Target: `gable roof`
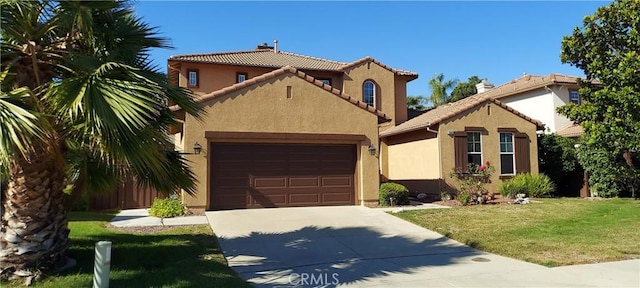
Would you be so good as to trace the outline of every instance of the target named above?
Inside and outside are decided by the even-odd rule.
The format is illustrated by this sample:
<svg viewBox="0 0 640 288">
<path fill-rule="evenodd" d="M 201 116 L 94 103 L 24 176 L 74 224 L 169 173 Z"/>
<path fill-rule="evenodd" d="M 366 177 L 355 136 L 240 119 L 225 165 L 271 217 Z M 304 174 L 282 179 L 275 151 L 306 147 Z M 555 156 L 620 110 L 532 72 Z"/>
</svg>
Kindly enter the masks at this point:
<svg viewBox="0 0 640 288">
<path fill-rule="evenodd" d="M 544 76 L 530 75 L 524 75 L 519 78 L 510 81 L 494 88 L 492 88 L 482 93 L 475 94 L 477 95 L 482 95 L 496 99 L 500 99 L 509 96 L 525 92 L 552 85 L 577 85 L 577 79 L 581 77 L 568 75 L 556 74 L 549 74 Z"/>
<path fill-rule="evenodd" d="M 169 58 L 170 61 L 232 65 L 257 67 L 280 68 L 287 66 L 291 66 L 297 69 L 343 72 L 347 69 L 366 62 L 373 62 L 390 71 L 400 76 L 409 76 L 417 78 L 418 74 L 413 72 L 391 68 L 368 56 L 350 63 L 336 61 L 281 51 L 276 52 L 272 49 L 259 49 L 255 50 L 215 53 L 176 55 Z"/>
<path fill-rule="evenodd" d="M 477 95 L 468 97 L 455 102 L 444 104 L 427 111 L 423 114 L 385 131 L 380 134 L 380 137 L 386 137 L 404 133 L 414 131 L 432 126 L 456 116 L 470 109 L 490 101 L 516 115 L 536 125 L 536 127 L 541 128 L 545 126 L 539 121 L 531 118 L 517 111 L 498 100 L 478 94 Z"/>
<path fill-rule="evenodd" d="M 567 127 L 556 132 L 557 135 L 564 137 L 570 138 L 577 137 L 581 136 L 584 132 L 584 131 L 581 125 L 575 123 Z"/>
<path fill-rule="evenodd" d="M 325 90 L 344 100 L 369 112 L 378 116 L 379 120 L 383 122 L 391 121 L 391 118 L 381 111 L 370 106 L 365 103 L 342 92 L 342 91 L 324 83 L 305 73 L 300 71 L 293 67 L 289 66 L 286 66 L 281 68 L 230 86 L 218 90 L 204 95 L 199 98 L 197 102 L 205 102 L 215 98 L 221 97 L 230 93 L 241 89 L 259 84 L 285 74 L 291 74 Z M 171 107 L 171 111 L 178 111 L 182 109 L 179 106 L 175 105 Z"/>
<path fill-rule="evenodd" d="M 380 62 L 369 56 L 365 57 L 357 60 L 346 64 L 341 67 L 340 70 L 343 71 L 364 63 L 371 62 L 372 62 L 378 65 L 387 70 L 392 72 L 397 75 L 402 76 L 410 76 L 414 79 L 411 80 L 418 78 L 418 74 L 414 72 L 392 68 L 388 66 L 383 64 Z"/>
</svg>

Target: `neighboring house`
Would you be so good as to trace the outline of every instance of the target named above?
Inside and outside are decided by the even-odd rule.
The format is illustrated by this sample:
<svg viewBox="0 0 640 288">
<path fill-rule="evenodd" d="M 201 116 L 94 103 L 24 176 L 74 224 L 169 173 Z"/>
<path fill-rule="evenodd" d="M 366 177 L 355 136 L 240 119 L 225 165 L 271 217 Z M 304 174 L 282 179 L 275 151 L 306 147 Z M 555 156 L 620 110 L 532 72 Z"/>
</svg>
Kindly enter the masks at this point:
<svg viewBox="0 0 640 288">
<path fill-rule="evenodd" d="M 477 84 L 478 95 L 500 100 L 503 103 L 528 116 L 538 120 L 545 124 L 548 133 L 552 133 L 559 132 L 573 125 L 572 121 L 557 112 L 557 108 L 572 102 L 577 104 L 581 104 L 581 99 L 578 93 L 578 85 L 576 79 L 580 77 L 556 74 L 550 74 L 545 76 L 525 75 L 494 88 L 491 84 L 484 82 Z"/>
<path fill-rule="evenodd" d="M 386 144 L 381 152 L 383 179 L 403 184 L 413 193 L 425 192 L 431 195 L 436 195 L 445 190 L 452 192 L 456 190 L 457 184 L 450 176 L 456 167 L 465 170 L 470 162 L 481 166 L 489 161 L 496 170 L 491 179 L 489 190 L 495 192 L 501 180 L 511 177 L 517 173 L 529 172 L 538 174 L 537 132 L 543 129 L 543 124 L 517 111 L 498 100 L 481 95 L 476 95 L 451 103 L 441 105 L 419 116 L 380 133 L 381 141 Z"/>
<path fill-rule="evenodd" d="M 582 100 L 578 92 L 579 87 L 577 81 L 579 77 L 566 75 L 553 74 L 543 76 L 525 75 L 521 77 L 494 88 L 492 85 L 485 82 L 480 83 L 476 86 L 478 90 L 478 95 L 499 100 L 509 106 L 528 116 L 542 121 L 546 126 L 546 133 L 556 133 L 557 135 L 569 138 L 575 138 L 580 137 L 583 133 L 583 129 L 579 124 L 575 124 L 565 116 L 561 115 L 557 112 L 557 108 L 570 103 L 581 104 Z M 583 177 L 575 180 L 581 187 L 578 193 L 583 197 L 589 196 L 588 176 L 585 172 Z M 568 191 L 564 191 L 564 193 L 573 193 Z"/>
<path fill-rule="evenodd" d="M 279 51 L 264 44 L 251 51 L 171 56 L 168 61 L 170 82 L 176 85 L 189 88 L 199 96 L 199 100 L 205 107 L 205 116 L 202 122 L 182 113 L 183 123 L 173 131 L 178 150 L 191 152 L 195 146 L 202 146 L 202 153 L 186 156 L 198 181 L 195 195 L 184 195 L 183 200 L 188 207 L 212 210 L 242 208 L 335 205 L 376 205 L 378 201 L 379 179 L 379 132 L 394 126 L 407 120 L 406 97 L 406 83 L 419 77 L 416 73 L 390 68 L 368 56 L 350 63 L 339 62 Z"/>
</svg>

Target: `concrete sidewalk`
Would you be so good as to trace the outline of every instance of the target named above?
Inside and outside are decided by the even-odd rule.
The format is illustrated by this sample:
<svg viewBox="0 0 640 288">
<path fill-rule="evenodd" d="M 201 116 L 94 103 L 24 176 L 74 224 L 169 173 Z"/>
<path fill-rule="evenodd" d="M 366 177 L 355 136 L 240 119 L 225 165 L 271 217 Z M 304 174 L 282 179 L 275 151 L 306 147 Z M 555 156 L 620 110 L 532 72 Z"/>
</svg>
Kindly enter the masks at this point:
<svg viewBox="0 0 640 288">
<path fill-rule="evenodd" d="M 120 227 L 131 227 L 154 226 L 164 226 L 187 225 L 194 225 L 209 224 L 207 220 L 206 216 L 185 216 L 170 218 L 161 218 L 149 216 L 148 209 L 130 209 L 128 210 L 123 210 L 114 217 L 110 222 L 113 226 Z"/>
<path fill-rule="evenodd" d="M 400 219 L 381 210 L 355 206 L 337 207 L 316 207 L 238 210 L 206 212 L 207 217 L 218 238 L 220 246 L 230 266 L 244 279 L 257 287 L 334 287 L 565 287 L 640 287 L 640 260 L 550 268 L 477 250 L 436 233 Z"/>
</svg>

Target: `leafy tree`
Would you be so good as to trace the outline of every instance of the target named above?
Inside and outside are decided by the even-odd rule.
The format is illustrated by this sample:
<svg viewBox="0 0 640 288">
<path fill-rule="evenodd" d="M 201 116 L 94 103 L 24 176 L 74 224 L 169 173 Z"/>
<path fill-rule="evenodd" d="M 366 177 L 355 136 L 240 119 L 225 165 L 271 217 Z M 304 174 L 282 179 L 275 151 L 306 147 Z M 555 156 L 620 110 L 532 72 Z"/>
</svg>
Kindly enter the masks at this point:
<svg viewBox="0 0 640 288">
<path fill-rule="evenodd" d="M 539 163 L 539 170 L 550 178 L 557 186 L 557 193 L 561 196 L 578 196 L 581 182 L 575 180 L 582 179 L 583 175 L 582 167 L 578 163 L 575 145 L 577 141 L 573 139 L 562 137 L 555 134 L 544 134 L 538 137 Z"/>
<path fill-rule="evenodd" d="M 184 159 L 172 149 L 173 145 L 167 134 L 168 128 L 176 123 L 176 115 L 169 108 L 167 103 L 174 103 L 190 114 L 200 117 L 201 108 L 187 89 L 169 86 L 166 76 L 150 63 L 148 51 L 152 48 L 167 48 L 167 40 L 157 36 L 156 30 L 134 15 L 132 7 L 126 1 L 103 1 L 97 2 L 59 1 L 2 1 L 1 51 L 0 138 L 0 179 L 8 182 L 7 189 L 2 190 L 3 211 L 0 232 L 0 269 L 3 275 L 31 275 L 61 267 L 66 261 L 65 253 L 68 247 L 68 230 L 63 191 L 67 186 L 75 194 L 110 190 L 129 174 L 135 176 L 141 185 L 150 185 L 161 191 L 167 192 L 182 189 L 192 193 L 195 179 Z"/>
<path fill-rule="evenodd" d="M 465 98 L 469 96 L 477 94 L 477 90 L 476 85 L 483 81 L 479 77 L 474 75 L 474 76 L 469 77 L 467 82 L 459 82 L 454 88 L 451 94 L 450 102 L 454 102 Z"/>
<path fill-rule="evenodd" d="M 448 102 L 450 97 L 448 91 L 454 87 L 458 81 L 457 79 L 444 80 L 444 76 L 441 72 L 429 80 L 429 85 L 431 89 L 431 93 L 430 100 L 434 107 Z"/>
<path fill-rule="evenodd" d="M 637 160 L 637 154 L 640 149 L 640 72 L 640 7 L 640 0 L 621 0 L 613 2 L 608 6 L 598 8 L 594 15 L 589 15 L 584 18 L 583 27 L 576 27 L 572 35 L 564 37 L 562 41 L 561 61 L 582 69 L 587 77 L 587 81 L 580 81 L 581 88 L 579 92 L 583 100 L 583 105 L 570 104 L 559 108 L 559 112 L 574 121 L 581 124 L 585 131 L 578 154 L 579 161 L 591 175 L 590 180 L 592 191 L 599 195 L 612 196 L 618 195 L 623 189 L 637 189 L 639 174 Z M 595 85 L 594 80 L 598 80 L 601 85 Z"/>
<path fill-rule="evenodd" d="M 421 111 L 425 110 L 426 109 L 425 102 L 428 100 L 423 96 L 407 96 L 407 108 L 416 110 Z"/>
</svg>

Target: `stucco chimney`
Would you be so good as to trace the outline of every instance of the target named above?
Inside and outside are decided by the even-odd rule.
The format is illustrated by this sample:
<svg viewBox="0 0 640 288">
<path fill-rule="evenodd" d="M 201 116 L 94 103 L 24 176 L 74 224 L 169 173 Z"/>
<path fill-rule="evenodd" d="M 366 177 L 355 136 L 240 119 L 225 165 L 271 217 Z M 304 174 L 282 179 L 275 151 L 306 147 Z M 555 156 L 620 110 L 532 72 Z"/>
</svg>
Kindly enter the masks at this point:
<svg viewBox="0 0 640 288">
<path fill-rule="evenodd" d="M 256 48 L 256 50 L 269 50 L 274 48 L 270 46 L 265 42 L 261 44 L 259 44 Z"/>
<path fill-rule="evenodd" d="M 482 93 L 491 89 L 494 88 L 494 85 L 490 83 L 489 84 L 486 80 L 482 80 L 480 83 L 476 84 L 477 94 Z"/>
<path fill-rule="evenodd" d="M 278 40 L 276 39 L 272 42 L 274 42 L 274 53 L 278 53 Z"/>
</svg>

